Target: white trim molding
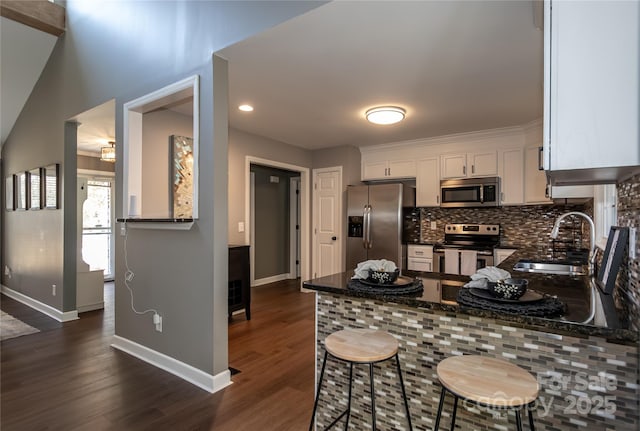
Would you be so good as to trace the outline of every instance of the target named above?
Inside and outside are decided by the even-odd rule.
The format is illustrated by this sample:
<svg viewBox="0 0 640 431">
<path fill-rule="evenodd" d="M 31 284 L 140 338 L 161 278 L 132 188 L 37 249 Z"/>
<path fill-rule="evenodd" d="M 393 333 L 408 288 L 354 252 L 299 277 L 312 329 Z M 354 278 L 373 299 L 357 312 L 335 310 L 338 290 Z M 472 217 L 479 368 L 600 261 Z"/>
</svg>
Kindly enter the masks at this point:
<svg viewBox="0 0 640 431">
<path fill-rule="evenodd" d="M 117 349 L 133 356 L 149 364 L 164 370 L 210 393 L 214 393 L 228 386 L 232 383 L 230 377 L 230 372 L 228 369 L 216 375 L 212 375 L 176 359 L 122 337 L 114 335 L 111 347 Z"/>
<path fill-rule="evenodd" d="M 1 292 L 7 296 L 15 300 L 60 322 L 66 322 L 76 320 L 78 319 L 78 314 L 77 310 L 63 312 L 51 306 L 41 302 L 21 293 L 2 285 L 1 288 Z"/>
<path fill-rule="evenodd" d="M 290 273 L 283 273 L 285 274 L 281 274 L 273 276 L 257 279 L 254 282 L 251 286 L 254 287 L 263 285 L 280 281 L 289 279 L 290 277 Z"/>
</svg>

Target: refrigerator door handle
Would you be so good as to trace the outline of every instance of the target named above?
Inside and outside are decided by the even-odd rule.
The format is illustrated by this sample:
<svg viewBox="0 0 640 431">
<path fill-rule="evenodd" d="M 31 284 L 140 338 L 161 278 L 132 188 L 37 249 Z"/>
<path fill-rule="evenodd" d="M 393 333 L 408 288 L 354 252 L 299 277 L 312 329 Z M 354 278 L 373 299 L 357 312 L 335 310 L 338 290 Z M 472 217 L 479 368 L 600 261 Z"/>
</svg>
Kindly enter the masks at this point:
<svg viewBox="0 0 640 431">
<path fill-rule="evenodd" d="M 367 211 L 366 216 L 367 214 L 367 223 L 366 234 L 367 248 L 371 249 L 372 247 L 371 234 L 371 213 L 372 209 L 371 205 L 368 205 Z"/>
<path fill-rule="evenodd" d="M 367 239 L 368 237 L 368 220 L 367 215 L 368 209 L 368 205 L 365 205 L 363 209 L 363 234 L 362 236 L 363 248 L 367 249 L 368 247 Z"/>
</svg>

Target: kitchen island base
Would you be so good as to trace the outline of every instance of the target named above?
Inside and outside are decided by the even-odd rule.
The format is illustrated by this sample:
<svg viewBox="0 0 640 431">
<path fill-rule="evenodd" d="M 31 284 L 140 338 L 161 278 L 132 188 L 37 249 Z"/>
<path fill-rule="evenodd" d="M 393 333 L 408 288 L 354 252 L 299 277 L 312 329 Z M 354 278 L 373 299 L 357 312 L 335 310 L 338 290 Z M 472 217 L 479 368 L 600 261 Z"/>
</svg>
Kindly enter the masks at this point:
<svg viewBox="0 0 640 431">
<path fill-rule="evenodd" d="M 454 355 L 473 354 L 505 359 L 523 368 L 535 376 L 540 385 L 540 394 L 533 411 L 537 429 L 564 430 L 592 429 L 596 430 L 637 431 L 640 425 L 639 414 L 640 406 L 638 372 L 638 342 L 615 343 L 598 336 L 580 336 L 546 332 L 520 327 L 517 323 L 453 312 L 442 311 L 317 291 L 317 364 L 321 364 L 324 350 L 321 342 L 332 333 L 347 328 L 367 328 L 387 331 L 397 338 L 414 430 L 430 430 L 434 427 L 441 388 L 437 378 L 436 367 L 441 360 Z M 407 430 L 406 422 L 398 413 L 404 410 L 401 397 L 397 397 L 395 372 L 391 363 L 377 365 L 375 382 L 379 429 Z M 348 391 L 348 374 L 341 365 L 329 362 L 325 371 L 325 380 L 331 383 L 324 388 L 316 417 L 318 429 L 323 429 L 339 411 L 345 410 Z M 512 427 L 506 411 L 492 410 L 459 402 L 456 423 L 464 430 L 506 430 Z M 349 430 L 371 430 L 368 376 L 365 370 L 354 370 L 352 409 Z M 451 418 L 447 413 L 452 411 L 452 401 L 448 399 L 441 425 L 447 427 Z"/>
</svg>

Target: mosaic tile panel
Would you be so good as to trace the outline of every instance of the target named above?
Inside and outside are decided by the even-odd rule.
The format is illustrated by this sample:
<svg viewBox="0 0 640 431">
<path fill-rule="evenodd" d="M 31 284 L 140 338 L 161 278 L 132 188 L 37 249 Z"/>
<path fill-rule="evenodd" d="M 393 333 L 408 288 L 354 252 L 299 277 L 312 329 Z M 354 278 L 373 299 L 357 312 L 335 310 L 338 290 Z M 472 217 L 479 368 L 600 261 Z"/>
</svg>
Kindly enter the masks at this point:
<svg viewBox="0 0 640 431">
<path fill-rule="evenodd" d="M 597 430 L 636 431 L 640 425 L 639 413 L 638 346 L 614 344 L 597 337 L 581 338 L 512 327 L 497 320 L 418 309 L 404 306 L 319 292 L 317 297 L 318 353 L 318 369 L 324 353 L 321 341 L 331 333 L 348 327 L 380 329 L 392 333 L 400 342 L 400 358 L 409 399 L 414 430 L 429 430 L 433 428 L 440 392 L 435 366 L 443 359 L 452 355 L 479 354 L 506 359 L 528 370 L 538 379 L 541 389 L 534 416 L 537 428 L 551 431 L 589 429 Z M 379 430 L 407 430 L 407 425 L 393 360 L 376 365 L 375 380 Z M 348 366 L 331 360 L 327 367 L 318 414 L 318 428 L 325 427 L 346 407 Z M 513 412 L 493 411 L 462 403 L 457 411 L 456 430 L 506 430 L 515 428 Z M 370 430 L 370 403 L 368 371 L 366 366 L 356 366 L 350 430 Z M 448 397 L 440 427 L 449 428 L 453 397 Z"/>
<path fill-rule="evenodd" d="M 618 226 L 636 227 L 636 259 L 629 258 L 628 249 L 623 260 L 618 277 L 616 281 L 617 288 L 615 292 L 616 302 L 623 312 L 629 321 L 631 327 L 640 331 L 640 175 L 637 175 L 622 183 L 617 186 L 618 208 Z"/>
<path fill-rule="evenodd" d="M 430 243 L 442 242 L 444 238 L 444 225 L 452 223 L 500 224 L 501 232 L 501 246 L 506 247 L 515 247 L 535 256 L 561 259 L 565 257 L 563 247 L 570 243 L 574 248 L 588 248 L 589 234 L 589 229 L 586 223 L 582 223 L 580 219 L 571 217 L 566 219 L 561 226 L 560 236 L 555 243 L 555 255 L 554 251 L 554 242 L 551 238 L 551 231 L 557 217 L 566 212 L 573 211 L 579 211 L 593 215 L 591 200 L 588 204 L 552 205 L 507 206 L 498 208 L 464 208 L 454 209 L 432 208 L 419 208 L 412 212 L 405 213 L 405 242 L 412 242 L 420 241 Z M 431 222 L 436 222 L 436 230 L 431 230 Z M 419 221 L 420 227 L 415 226 L 415 220 Z"/>
</svg>

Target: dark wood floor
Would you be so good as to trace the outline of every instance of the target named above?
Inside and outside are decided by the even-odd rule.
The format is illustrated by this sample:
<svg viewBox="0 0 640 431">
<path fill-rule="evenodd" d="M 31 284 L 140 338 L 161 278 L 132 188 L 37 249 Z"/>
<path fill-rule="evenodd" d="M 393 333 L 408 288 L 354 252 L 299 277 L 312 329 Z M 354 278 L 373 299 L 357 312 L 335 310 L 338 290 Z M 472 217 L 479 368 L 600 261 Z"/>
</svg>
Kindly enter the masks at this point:
<svg viewBox="0 0 640 431">
<path fill-rule="evenodd" d="M 246 321 L 243 315 L 237 315 L 229 325 L 229 366 L 241 371 L 232 377 L 234 384 L 214 394 L 210 394 L 174 376 L 110 347 L 111 337 L 114 332 L 112 297 L 113 284 L 106 289 L 106 310 L 82 313 L 81 319 L 63 325 L 1 294 L 0 308 L 37 328 L 43 332 L 3 341 L 0 346 L 1 366 L 1 393 L 0 428 L 4 431 L 49 430 L 265 430 L 307 430 L 313 404 L 314 366 L 314 293 L 299 293 L 299 282 L 288 281 L 254 288 L 252 302 L 252 321 Z"/>
</svg>

